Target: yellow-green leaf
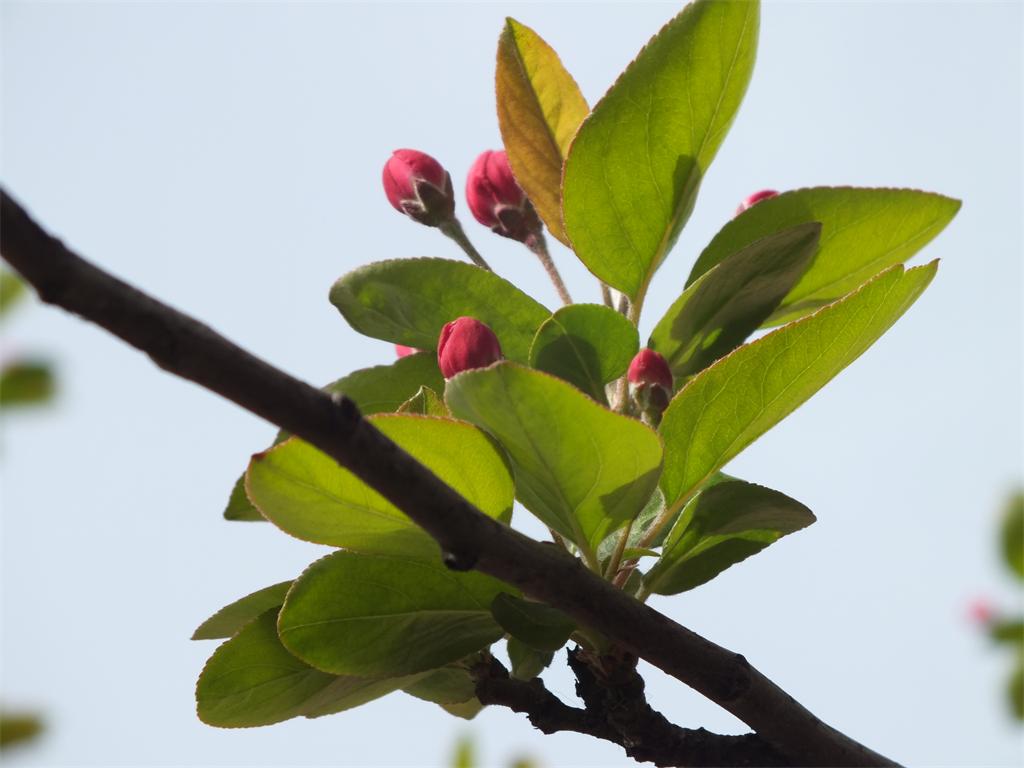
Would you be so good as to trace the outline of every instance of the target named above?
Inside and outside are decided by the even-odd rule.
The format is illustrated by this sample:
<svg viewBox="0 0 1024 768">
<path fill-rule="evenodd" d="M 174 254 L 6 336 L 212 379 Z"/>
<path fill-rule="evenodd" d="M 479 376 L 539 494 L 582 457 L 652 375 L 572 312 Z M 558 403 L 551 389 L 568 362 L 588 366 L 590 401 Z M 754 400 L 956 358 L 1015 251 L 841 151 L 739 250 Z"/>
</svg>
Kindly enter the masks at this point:
<svg viewBox="0 0 1024 768">
<path fill-rule="evenodd" d="M 556 52 L 531 29 L 509 17 L 499 41 L 496 72 L 496 90 L 499 127 L 513 173 L 554 237 L 568 244 L 563 228 L 561 213 L 561 176 L 563 163 L 572 139 L 589 110 L 576 82 L 563 66 Z"/>
</svg>

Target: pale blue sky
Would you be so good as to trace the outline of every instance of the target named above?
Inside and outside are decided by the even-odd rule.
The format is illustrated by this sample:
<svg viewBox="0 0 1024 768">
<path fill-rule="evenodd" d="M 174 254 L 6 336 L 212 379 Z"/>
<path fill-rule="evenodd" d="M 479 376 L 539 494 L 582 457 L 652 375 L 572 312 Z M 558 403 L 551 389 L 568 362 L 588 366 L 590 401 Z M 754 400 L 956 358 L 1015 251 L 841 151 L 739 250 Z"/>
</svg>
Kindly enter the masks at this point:
<svg viewBox="0 0 1024 768">
<path fill-rule="evenodd" d="M 964 618 L 966 602 L 979 593 L 1020 609 L 1020 596 L 995 559 L 996 509 L 1021 474 L 1022 6 L 1018 3 L 768 3 L 763 12 L 759 61 L 744 106 L 703 186 L 696 212 L 650 295 L 644 331 L 677 295 L 694 257 L 751 190 L 816 185 L 908 186 L 943 192 L 965 201 L 959 217 L 917 260 L 942 258 L 938 279 L 893 331 L 818 396 L 731 464 L 737 475 L 783 490 L 813 508 L 819 522 L 692 593 L 653 602 L 678 620 L 748 658 L 825 720 L 891 757 L 916 765 L 1011 765 L 1024 759 L 1000 697 L 1010 658 L 990 649 Z M 2 3 L 2 181 L 44 222 L 87 257 L 200 318 L 267 360 L 316 384 L 392 357 L 390 346 L 352 333 L 325 298 L 335 277 L 370 260 L 415 255 L 459 256 L 442 236 L 398 217 L 380 192 L 380 169 L 393 147 L 423 148 L 447 164 L 458 189 L 477 152 L 499 144 L 492 94 L 494 49 L 504 15 L 513 15 L 549 39 L 593 103 L 638 49 L 682 4 L 25 3 Z M 3 350 L 42 350 L 59 362 L 62 396 L 51 411 L 5 416 L 2 459 L 3 699 L 48 712 L 49 734 L 17 759 L 23 765 L 443 765 L 458 733 L 475 733 L 488 767 L 526 751 L 549 765 L 629 765 L 619 749 L 573 734 L 544 737 L 508 710 L 486 711 L 469 725 L 399 694 L 346 714 L 245 731 L 212 730 L 194 717 L 194 680 L 215 644 L 188 642 L 193 627 L 224 602 L 297 573 L 320 552 L 265 525 L 225 523 L 219 515 L 235 476 L 274 431 L 240 409 L 162 372 L 107 334 L 52 309 L 30 307 L 4 328 Z M 650 672 L 650 698 L 681 725 L 738 732 L 741 724 L 677 683 Z M 469 234 L 496 268 L 552 306 L 554 293 L 525 249 L 495 237 L 464 216 Z M 578 299 L 597 299 L 595 284 L 566 251 L 555 254 Z M 571 700 L 571 681 L 562 672 L 550 676 L 552 688 Z"/>
</svg>

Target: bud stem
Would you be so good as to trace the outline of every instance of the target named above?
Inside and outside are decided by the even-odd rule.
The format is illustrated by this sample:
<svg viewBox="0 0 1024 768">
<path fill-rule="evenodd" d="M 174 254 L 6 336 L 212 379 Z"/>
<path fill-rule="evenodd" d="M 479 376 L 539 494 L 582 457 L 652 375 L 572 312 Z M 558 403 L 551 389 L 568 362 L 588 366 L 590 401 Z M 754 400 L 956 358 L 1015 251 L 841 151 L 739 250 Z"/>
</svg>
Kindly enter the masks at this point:
<svg viewBox="0 0 1024 768">
<path fill-rule="evenodd" d="M 622 529 L 621 533 L 614 552 L 610 559 L 604 575 L 605 579 L 611 581 L 615 579 L 618 574 L 624 552 L 635 520 L 631 520 L 627 526 Z"/>
<path fill-rule="evenodd" d="M 543 233 L 539 232 L 529 235 L 524 242 L 531 251 L 538 257 L 542 264 L 563 303 L 569 305 L 573 303 L 572 299 L 548 251 Z"/>
<path fill-rule="evenodd" d="M 453 217 L 451 219 L 438 225 L 441 232 L 457 243 L 475 265 L 489 271 L 493 271 L 469 240 L 457 219 Z"/>
<path fill-rule="evenodd" d="M 614 308 L 614 305 L 612 297 L 611 292 L 607 284 L 606 285 L 602 280 L 601 285 L 601 289 L 602 297 L 604 305 L 610 308 Z"/>
</svg>

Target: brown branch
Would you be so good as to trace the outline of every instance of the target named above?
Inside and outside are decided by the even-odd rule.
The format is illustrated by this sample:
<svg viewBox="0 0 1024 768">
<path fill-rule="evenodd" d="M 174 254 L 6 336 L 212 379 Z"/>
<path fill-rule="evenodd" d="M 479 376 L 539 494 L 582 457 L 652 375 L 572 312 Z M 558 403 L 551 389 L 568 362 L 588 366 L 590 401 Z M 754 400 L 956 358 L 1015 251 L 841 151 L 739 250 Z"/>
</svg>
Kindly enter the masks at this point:
<svg viewBox="0 0 1024 768">
<path fill-rule="evenodd" d="M 664 766 L 783 766 L 788 764 L 787 759 L 755 733 L 735 736 L 714 734 L 703 729 L 690 729 L 677 726 L 649 705 L 644 692 L 646 683 L 636 670 L 637 657 L 623 652 L 611 652 L 597 657 L 581 648 L 568 651 L 569 665 L 577 679 L 576 690 L 589 712 L 596 713 L 620 736 L 617 742 L 626 748 L 627 755 L 638 761 Z"/>
<path fill-rule="evenodd" d="M 502 664 L 492 658 L 473 667 L 477 697 L 484 704 L 504 706 L 527 715 L 530 723 L 547 735 L 566 730 L 589 735 L 621 746 L 629 757 L 641 762 L 652 762 L 659 767 L 714 766 L 780 766 L 788 764 L 776 750 L 755 734 L 736 736 L 715 734 L 702 729 L 686 729 L 675 725 L 649 707 L 642 694 L 643 683 L 632 664 L 633 674 L 639 682 L 639 697 L 619 698 L 621 692 L 603 688 L 584 665 L 578 670 L 575 651 L 570 651 L 570 663 L 579 680 L 577 691 L 586 704 L 586 709 L 569 707 L 550 692 L 539 678 L 528 681 L 512 679 Z M 627 727 L 623 725 L 627 719 L 636 721 Z M 634 713 L 627 718 L 624 714 L 626 710 Z"/>
<path fill-rule="evenodd" d="M 893 765 L 890 761 L 825 724 L 754 668 L 742 656 L 715 645 L 603 581 L 566 553 L 539 543 L 482 514 L 362 418 L 352 401 L 327 395 L 254 357 L 201 323 L 161 303 L 80 258 L 47 233 L 5 192 L 0 197 L 0 252 L 37 290 L 41 299 L 91 320 L 149 355 L 163 369 L 200 384 L 318 447 L 388 499 L 438 541 L 450 568 L 474 568 L 518 587 L 529 597 L 551 604 L 726 708 L 795 764 L 840 766 Z"/>
</svg>

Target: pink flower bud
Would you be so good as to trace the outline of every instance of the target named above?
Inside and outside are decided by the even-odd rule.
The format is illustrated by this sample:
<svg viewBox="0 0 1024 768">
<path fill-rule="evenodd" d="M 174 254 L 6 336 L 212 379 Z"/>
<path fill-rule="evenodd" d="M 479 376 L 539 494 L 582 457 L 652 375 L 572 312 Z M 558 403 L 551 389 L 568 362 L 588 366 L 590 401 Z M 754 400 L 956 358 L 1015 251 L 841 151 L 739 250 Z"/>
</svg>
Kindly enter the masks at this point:
<svg viewBox="0 0 1024 768">
<path fill-rule="evenodd" d="M 630 364 L 628 371 L 628 380 L 635 385 L 656 384 L 671 393 L 673 386 L 673 376 L 667 362 L 663 356 L 657 352 L 648 348 L 639 351 Z"/>
<path fill-rule="evenodd" d="M 968 616 L 971 622 L 977 626 L 985 627 L 991 624 L 995 618 L 995 610 L 990 601 L 986 598 L 977 598 L 970 602 L 967 608 Z"/>
<path fill-rule="evenodd" d="M 514 178 L 505 150 L 494 151 L 489 150 L 482 153 L 473 164 L 467 177 L 466 190 L 467 203 L 476 220 L 496 233 L 522 242 L 540 232 L 541 223 L 532 205 Z"/>
<path fill-rule="evenodd" d="M 752 194 L 745 199 L 738 207 L 736 211 L 737 216 L 756 204 L 764 200 L 777 196 L 779 193 L 775 190 L 769 189 L 765 189 Z"/>
<path fill-rule="evenodd" d="M 410 149 L 400 149 L 395 151 L 384 167 L 382 179 L 387 198 L 395 209 L 428 226 L 435 226 L 452 219 L 454 210 L 454 197 L 450 176 L 436 159 L 422 152 Z"/>
<path fill-rule="evenodd" d="M 411 347 L 399 344 L 394 345 L 396 356 L 399 358 L 403 358 L 416 353 L 420 350 Z"/>
<path fill-rule="evenodd" d="M 485 367 L 501 359 L 502 354 L 498 339 L 488 326 L 472 317 L 460 317 L 445 325 L 440 333 L 437 350 L 439 367 L 445 379 L 449 379 L 459 373 L 471 369 Z"/>
</svg>

